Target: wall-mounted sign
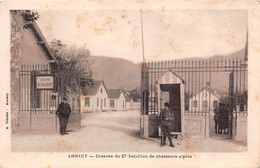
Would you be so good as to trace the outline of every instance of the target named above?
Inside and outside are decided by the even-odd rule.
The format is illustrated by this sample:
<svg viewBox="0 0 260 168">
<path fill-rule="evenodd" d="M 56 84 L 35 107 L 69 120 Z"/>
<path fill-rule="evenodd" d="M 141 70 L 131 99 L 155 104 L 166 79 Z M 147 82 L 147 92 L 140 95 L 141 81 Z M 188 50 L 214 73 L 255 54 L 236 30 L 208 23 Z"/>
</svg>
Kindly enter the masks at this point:
<svg viewBox="0 0 260 168">
<path fill-rule="evenodd" d="M 36 88 L 39 89 L 54 89 L 54 76 L 48 75 L 49 76 L 44 76 L 40 75 L 42 76 L 36 76 Z"/>
</svg>

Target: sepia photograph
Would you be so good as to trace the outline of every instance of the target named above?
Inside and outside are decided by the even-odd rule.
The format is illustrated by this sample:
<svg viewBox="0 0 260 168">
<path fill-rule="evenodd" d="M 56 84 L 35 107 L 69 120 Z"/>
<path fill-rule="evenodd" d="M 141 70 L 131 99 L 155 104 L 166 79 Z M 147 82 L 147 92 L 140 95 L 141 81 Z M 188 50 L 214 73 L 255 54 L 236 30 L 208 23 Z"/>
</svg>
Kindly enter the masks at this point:
<svg viewBox="0 0 260 168">
<path fill-rule="evenodd" d="M 178 10 L 161 8 L 161 10 L 136 9 L 92 10 L 36 10 L 30 9 L 18 10 L 10 9 L 10 70 L 11 152 L 135 152 L 140 153 L 211 152 L 215 153 L 226 152 L 247 152 L 248 148 L 248 84 L 248 10 L 244 9 L 215 10 L 193 9 Z"/>
</svg>

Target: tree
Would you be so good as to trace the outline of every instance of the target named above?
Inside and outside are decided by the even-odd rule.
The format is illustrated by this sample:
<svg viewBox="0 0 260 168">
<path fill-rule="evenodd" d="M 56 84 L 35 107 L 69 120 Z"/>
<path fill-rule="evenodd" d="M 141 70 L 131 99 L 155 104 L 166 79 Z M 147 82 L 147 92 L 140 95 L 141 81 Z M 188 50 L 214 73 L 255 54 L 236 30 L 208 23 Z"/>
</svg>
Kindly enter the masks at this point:
<svg viewBox="0 0 260 168">
<path fill-rule="evenodd" d="M 61 77 L 64 79 L 62 85 L 64 86 L 63 91 L 65 92 L 69 89 L 70 89 L 75 92 L 82 87 L 92 82 L 92 73 L 91 66 L 94 62 L 91 58 L 90 50 L 86 49 L 86 45 L 85 45 L 81 47 L 74 47 L 68 46 L 61 41 L 55 39 L 51 41 L 50 46 L 52 52 L 56 58 L 58 63 L 59 68 L 61 71 L 63 76 Z M 76 75 L 78 74 L 79 76 Z"/>
<path fill-rule="evenodd" d="M 131 91 L 130 90 L 129 97 L 132 98 L 134 102 L 138 102 L 136 101 L 140 100 L 141 97 L 140 92 L 141 94 L 140 87 L 136 87 L 136 88 Z"/>
<path fill-rule="evenodd" d="M 237 108 L 235 107 L 238 106 L 240 107 L 240 111 L 244 111 L 244 109 L 245 111 L 244 106 L 247 106 L 248 102 L 247 97 L 247 91 L 242 92 L 234 93 L 234 97 L 233 95 L 234 101 L 233 108 Z M 220 103 L 229 104 L 230 102 L 230 96 L 224 96 L 226 97 L 222 97 L 220 101 L 222 102 Z"/>
</svg>

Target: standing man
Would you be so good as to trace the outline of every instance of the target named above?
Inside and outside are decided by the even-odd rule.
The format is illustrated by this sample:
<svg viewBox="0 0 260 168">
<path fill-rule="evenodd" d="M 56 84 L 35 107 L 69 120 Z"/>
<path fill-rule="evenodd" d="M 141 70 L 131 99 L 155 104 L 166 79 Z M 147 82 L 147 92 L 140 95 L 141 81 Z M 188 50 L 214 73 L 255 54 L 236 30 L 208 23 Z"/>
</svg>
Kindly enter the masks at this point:
<svg viewBox="0 0 260 168">
<path fill-rule="evenodd" d="M 215 128 L 215 134 L 218 134 L 219 132 L 220 124 L 219 120 L 220 122 L 220 108 L 222 108 L 222 103 L 218 103 L 220 104 L 216 107 L 215 107 L 214 111 L 215 115 L 214 114 Z"/>
<path fill-rule="evenodd" d="M 229 112 L 228 107 L 230 106 L 223 103 L 222 106 L 222 108 L 220 108 L 220 122 L 219 120 L 220 124 L 220 131 L 221 135 L 223 131 L 223 134 L 227 133 L 227 130 L 226 130 L 228 127 L 228 118 Z"/>
<path fill-rule="evenodd" d="M 62 135 L 67 134 L 66 131 L 67 123 L 71 112 L 71 108 L 70 106 L 67 102 L 67 97 L 64 97 L 62 101 L 59 105 L 58 110 L 57 108 L 56 115 L 58 116 L 60 125 L 60 134 Z"/>
<path fill-rule="evenodd" d="M 170 109 L 170 105 L 167 101 L 165 104 L 164 102 L 164 108 L 161 112 L 159 118 L 159 124 L 161 128 L 162 132 L 161 137 L 162 135 L 162 145 L 163 147 L 166 143 L 166 136 L 168 137 L 169 141 L 171 147 L 175 147 L 174 146 L 172 142 L 171 131 L 172 123 L 174 120 L 174 114 Z"/>
</svg>

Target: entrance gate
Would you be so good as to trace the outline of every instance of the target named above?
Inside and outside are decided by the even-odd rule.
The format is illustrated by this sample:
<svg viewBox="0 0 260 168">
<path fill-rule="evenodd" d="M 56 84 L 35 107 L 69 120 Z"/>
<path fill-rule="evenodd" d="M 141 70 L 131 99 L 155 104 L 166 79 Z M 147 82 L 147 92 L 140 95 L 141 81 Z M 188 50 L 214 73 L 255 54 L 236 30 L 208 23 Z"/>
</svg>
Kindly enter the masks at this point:
<svg viewBox="0 0 260 168">
<path fill-rule="evenodd" d="M 48 64 L 46 65 L 22 65 L 21 70 L 19 76 L 19 105 L 18 124 L 19 132 L 36 133 L 57 133 L 59 128 L 59 121 L 55 114 L 56 110 L 64 95 L 68 95 L 68 103 L 70 104 L 72 111 L 68 123 L 67 130 L 77 129 L 80 128 L 80 104 L 79 100 L 80 92 L 80 74 L 76 72 L 63 70 L 59 70 L 58 67 Z"/>
<path fill-rule="evenodd" d="M 169 71 L 171 71 L 185 81 L 185 85 L 183 90 L 185 107 L 184 118 L 185 122 L 184 128 L 186 135 L 204 137 L 210 137 L 211 128 L 214 128 L 214 110 L 217 106 L 219 102 L 229 104 L 229 118 L 228 135 L 231 137 L 235 129 L 237 116 L 233 118 L 233 116 L 240 115 L 247 116 L 247 63 L 245 59 L 221 59 L 217 60 L 213 59 L 205 59 L 199 60 L 187 60 L 157 61 L 145 63 L 142 65 L 141 78 L 141 107 L 140 126 L 141 136 L 149 135 L 147 131 L 150 124 L 149 120 L 159 115 L 159 108 L 158 96 L 159 94 L 156 87 L 156 81 Z M 232 73 L 233 78 L 231 82 L 231 77 L 222 75 Z"/>
</svg>

